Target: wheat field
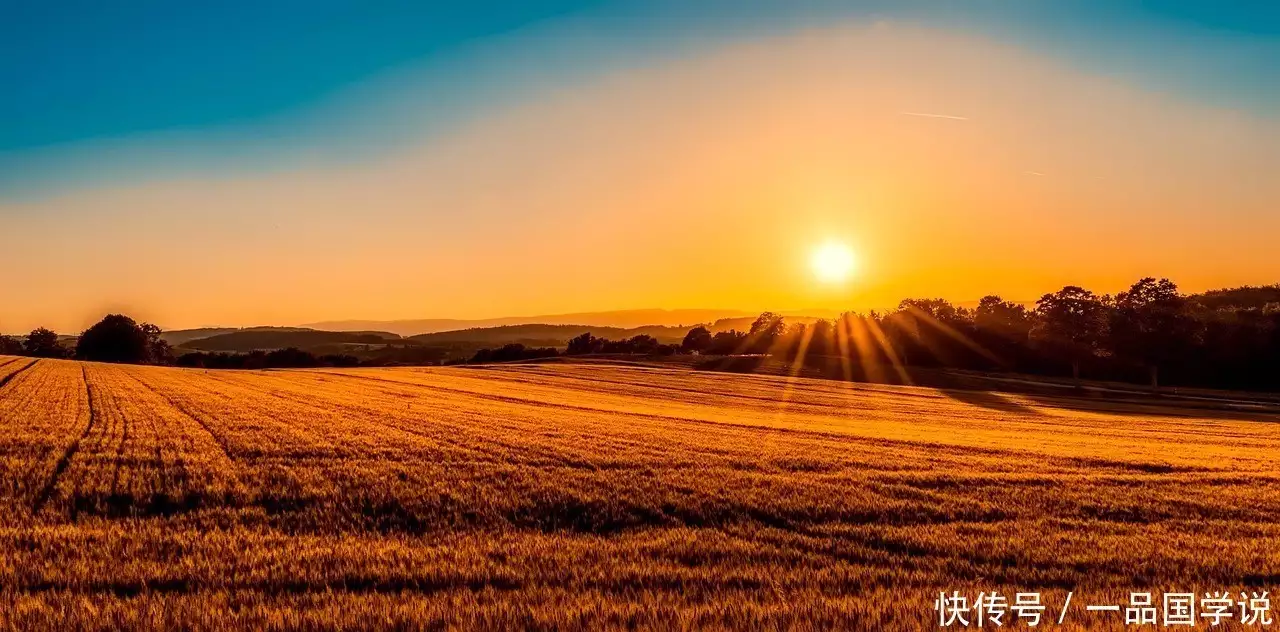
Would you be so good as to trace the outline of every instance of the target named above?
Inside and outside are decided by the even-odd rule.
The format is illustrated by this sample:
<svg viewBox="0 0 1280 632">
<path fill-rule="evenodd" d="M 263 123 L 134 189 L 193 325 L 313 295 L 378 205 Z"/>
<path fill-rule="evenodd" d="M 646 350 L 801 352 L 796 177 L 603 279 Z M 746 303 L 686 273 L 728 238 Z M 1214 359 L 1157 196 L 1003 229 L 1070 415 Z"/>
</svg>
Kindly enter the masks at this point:
<svg viewBox="0 0 1280 632">
<path fill-rule="evenodd" d="M 933 602 L 939 591 L 1038 591 L 1055 620 L 1068 590 L 1081 603 L 1127 600 L 1130 590 L 1267 590 L 1280 583 L 1280 419 L 1107 401 L 871 385 L 620 365 L 523 364 L 482 367 L 221 372 L 0 357 L 0 627 L 82 629 L 939 629 Z M 1118 628 L 1118 619 L 1080 610 L 1053 629 Z"/>
</svg>

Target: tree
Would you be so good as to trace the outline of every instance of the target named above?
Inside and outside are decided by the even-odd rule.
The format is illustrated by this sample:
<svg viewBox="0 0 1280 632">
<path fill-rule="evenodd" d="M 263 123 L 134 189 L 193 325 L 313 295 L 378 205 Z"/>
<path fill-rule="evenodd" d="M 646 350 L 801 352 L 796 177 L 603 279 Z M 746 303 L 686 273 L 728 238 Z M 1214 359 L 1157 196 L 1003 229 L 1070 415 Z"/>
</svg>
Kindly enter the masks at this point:
<svg viewBox="0 0 1280 632">
<path fill-rule="evenodd" d="M 1032 316 L 1023 305 L 1004 300 L 1000 297 L 995 295 L 989 295 L 982 298 L 974 312 L 974 324 L 977 329 L 986 333 L 1014 340 L 1025 340 L 1029 334 L 1033 324 Z"/>
<path fill-rule="evenodd" d="M 1109 339 L 1112 349 L 1122 357 L 1132 359 L 1146 365 L 1149 370 L 1152 388 L 1159 388 L 1159 366 L 1185 356 L 1192 343 L 1194 322 L 1187 312 L 1185 298 L 1180 294 L 1176 285 L 1168 279 L 1147 277 L 1136 282 L 1128 290 L 1117 295 L 1110 320 Z"/>
<path fill-rule="evenodd" d="M 140 326 L 148 341 L 149 362 L 156 364 L 167 364 L 171 362 L 172 358 L 172 349 L 170 344 L 161 337 L 162 331 L 158 326 L 148 323 L 143 323 Z"/>
<path fill-rule="evenodd" d="M 680 346 L 682 351 L 688 353 L 703 353 L 709 349 L 712 343 L 712 335 L 706 327 L 701 326 L 691 329 L 685 336 Z"/>
<path fill-rule="evenodd" d="M 49 329 L 41 327 L 30 332 L 23 344 L 25 355 L 37 357 L 60 357 L 65 355 L 63 348 L 58 343 L 58 335 Z"/>
<path fill-rule="evenodd" d="M 477 364 L 554 357 L 559 355 L 555 348 L 529 348 L 520 343 L 509 343 L 498 349 L 483 348 L 477 351 L 466 363 Z"/>
<path fill-rule="evenodd" d="M 973 364 L 976 358 L 990 353 L 980 349 L 973 339 L 973 316 L 970 310 L 956 306 L 943 299 L 905 299 L 899 303 L 898 311 L 886 317 L 890 330 L 900 335 L 899 341 L 905 356 L 910 357 L 915 364 L 929 364 L 941 366 L 967 366 Z"/>
<path fill-rule="evenodd" d="M 804 334 L 809 341 L 805 352 L 807 356 L 818 357 L 832 355 L 837 349 L 835 324 L 831 321 L 820 319 L 812 323 Z"/>
<path fill-rule="evenodd" d="M 628 353 L 651 354 L 656 353 L 658 349 L 662 346 L 654 337 L 644 334 L 640 334 L 630 338 L 625 341 Z"/>
<path fill-rule="evenodd" d="M 920 316 L 925 316 L 938 323 L 954 326 L 967 324 L 971 316 L 965 308 L 958 307 L 943 299 L 905 299 L 899 302 L 898 311 L 910 312 Z"/>
<path fill-rule="evenodd" d="M 93 361 L 140 364 L 164 360 L 154 355 L 168 346 L 159 339 L 160 329 L 148 324 L 140 325 L 130 318 L 119 314 L 113 314 L 105 317 L 82 334 L 76 348 L 76 357 Z"/>
<path fill-rule="evenodd" d="M 569 340 L 566 350 L 566 355 L 577 355 L 597 353 L 602 349 L 604 341 L 594 336 L 590 332 L 586 332 Z"/>
<path fill-rule="evenodd" d="M 743 352 L 746 345 L 747 334 L 733 330 L 717 332 L 713 337 L 711 344 L 707 351 L 710 355 L 728 355 L 739 354 Z"/>
<path fill-rule="evenodd" d="M 764 312 L 754 321 L 747 335 L 749 339 L 749 350 L 754 353 L 767 353 L 776 341 L 783 336 L 786 330 L 786 324 L 782 316 L 771 312 Z"/>
<path fill-rule="evenodd" d="M 23 344 L 18 340 L 9 336 L 0 336 L 0 355 L 22 355 L 25 351 Z"/>
<path fill-rule="evenodd" d="M 266 354 L 265 367 L 294 368 L 309 368 L 319 366 L 317 358 L 310 352 L 294 347 L 272 350 Z"/>
<path fill-rule="evenodd" d="M 1017 366 L 1021 364 L 1020 360 L 1026 356 L 1030 333 L 1035 322 L 1034 316 L 1023 305 L 1004 300 L 998 296 L 989 295 L 982 298 L 973 313 L 973 325 L 975 341 L 984 348 L 991 350 L 999 359 L 1002 366 Z"/>
<path fill-rule="evenodd" d="M 810 324 L 794 323 L 787 327 L 785 335 L 774 346 L 774 352 L 781 351 L 787 358 L 802 361 L 823 359 L 835 349 L 835 328 L 831 321 L 819 319 Z"/>
<path fill-rule="evenodd" d="M 1081 362 L 1086 358 L 1095 355 L 1105 327 L 1106 307 L 1101 299 L 1092 292 L 1077 286 L 1066 286 L 1057 292 L 1043 295 L 1038 301 L 1035 312 L 1039 320 L 1038 327 L 1033 332 L 1034 337 L 1052 354 L 1057 355 L 1070 363 L 1074 379 L 1079 379 Z"/>
</svg>

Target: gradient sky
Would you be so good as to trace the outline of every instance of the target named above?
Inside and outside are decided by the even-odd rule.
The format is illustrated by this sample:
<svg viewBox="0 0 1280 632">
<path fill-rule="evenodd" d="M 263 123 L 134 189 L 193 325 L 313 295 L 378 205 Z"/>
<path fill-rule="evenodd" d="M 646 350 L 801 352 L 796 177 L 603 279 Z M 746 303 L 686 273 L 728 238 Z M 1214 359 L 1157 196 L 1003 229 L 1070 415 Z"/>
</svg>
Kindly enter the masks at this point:
<svg viewBox="0 0 1280 632">
<path fill-rule="evenodd" d="M 970 301 L 990 292 L 1025 301 L 1070 282 L 1112 292 L 1143 275 L 1168 275 L 1189 291 L 1280 279 L 1280 4 L 1257 2 L 532 2 L 527 3 L 315 2 L 17 2 L 0 19 L 0 311 L 0 331 L 23 331 L 39 325 L 75 332 L 112 310 L 166 326 L 281 324 L 344 318 L 479 317 L 649 307 L 712 307 L 791 310 L 884 307 L 910 295 Z M 835 239 L 858 251 L 860 273 L 845 285 L 822 285 L 805 267 L 812 248 Z"/>
</svg>

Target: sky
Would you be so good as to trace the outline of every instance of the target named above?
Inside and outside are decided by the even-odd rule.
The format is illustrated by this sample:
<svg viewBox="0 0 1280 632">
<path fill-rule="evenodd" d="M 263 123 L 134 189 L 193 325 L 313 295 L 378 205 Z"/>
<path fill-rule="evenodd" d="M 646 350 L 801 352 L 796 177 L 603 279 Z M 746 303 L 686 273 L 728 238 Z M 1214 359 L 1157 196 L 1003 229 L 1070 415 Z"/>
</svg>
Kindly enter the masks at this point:
<svg viewBox="0 0 1280 632">
<path fill-rule="evenodd" d="M 637 308 L 864 309 L 892 306 L 906 296 L 971 301 L 991 292 L 1023 302 L 1070 283 L 1112 293 L 1143 276 L 1169 276 L 1185 290 L 1279 282 L 1280 175 L 1280 4 L 1256 2 L 667 2 L 424 3 L 420 2 L 29 2 L 18 0 L 0 22 L 0 263 L 0 332 L 42 326 L 73 333 L 113 311 L 172 328 L 297 323 L 339 319 L 472 318 Z M 838 283 L 812 273 L 813 250 L 832 242 L 854 250 L 857 273 Z"/>
</svg>

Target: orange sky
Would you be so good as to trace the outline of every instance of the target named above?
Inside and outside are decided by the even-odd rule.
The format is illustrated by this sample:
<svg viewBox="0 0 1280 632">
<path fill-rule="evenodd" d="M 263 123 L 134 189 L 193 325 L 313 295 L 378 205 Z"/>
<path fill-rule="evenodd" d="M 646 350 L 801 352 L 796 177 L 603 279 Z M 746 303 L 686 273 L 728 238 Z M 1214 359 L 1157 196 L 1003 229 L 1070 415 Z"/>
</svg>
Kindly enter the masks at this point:
<svg viewBox="0 0 1280 632">
<path fill-rule="evenodd" d="M 959 34 L 892 24 L 852 24 L 733 44 L 711 52 L 616 73 L 499 108 L 420 146 L 361 163 L 122 185 L 0 205 L 6 217 L 0 331 L 21 332 L 41 324 L 72 332 L 114 309 L 171 327 L 294 323 L 343 318 L 481 317 L 645 307 L 777 309 L 882 307 L 909 295 L 971 300 L 992 292 L 1023 301 L 1070 283 L 1113 292 L 1144 275 L 1170 276 L 1186 290 L 1280 281 L 1274 242 L 1280 233 L 1280 124 L 1274 119 L 1182 101 L 1081 72 L 1025 50 Z M 806 267 L 812 247 L 830 240 L 846 241 L 859 253 L 860 274 L 844 286 L 820 285 Z"/>
</svg>

